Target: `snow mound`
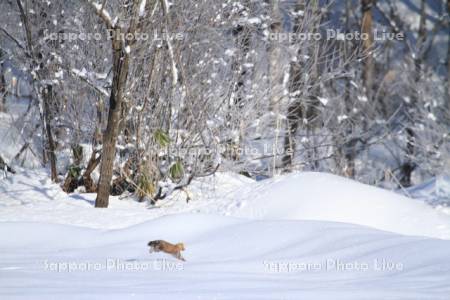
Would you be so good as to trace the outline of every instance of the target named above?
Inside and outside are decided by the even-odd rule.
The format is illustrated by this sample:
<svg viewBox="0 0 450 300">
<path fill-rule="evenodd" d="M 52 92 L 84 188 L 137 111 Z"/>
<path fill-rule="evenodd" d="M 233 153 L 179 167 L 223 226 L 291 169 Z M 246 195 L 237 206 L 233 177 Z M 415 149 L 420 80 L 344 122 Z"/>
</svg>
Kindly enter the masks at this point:
<svg viewBox="0 0 450 300">
<path fill-rule="evenodd" d="M 355 225 L 314 221 L 269 221 L 247 220 L 198 214 L 180 214 L 157 219 L 127 228 L 107 231 L 63 225 L 40 223 L 2 223 L 0 227 L 0 250 L 2 257 L 0 264 L 0 295 L 2 299 L 22 298 L 47 299 L 59 297 L 63 294 L 65 299 L 151 299 L 359 299 L 448 299 L 450 274 L 450 241 L 401 236 Z M 188 261 L 184 264 L 167 255 L 160 253 L 149 254 L 146 245 L 149 240 L 162 238 L 174 242 L 183 241 L 187 247 L 183 257 Z"/>
<path fill-rule="evenodd" d="M 357 224 L 395 233 L 450 239 L 450 216 L 441 209 L 436 209 L 422 201 L 405 197 L 393 192 L 355 182 L 351 180 L 324 173 L 296 173 L 256 182 L 242 176 L 229 173 L 221 173 L 194 181 L 189 187 L 192 200 L 186 204 L 186 193 L 180 192 L 159 202 L 156 208 L 144 203 L 139 203 L 127 197 L 111 197 L 109 209 L 103 210 L 93 209 L 96 194 L 64 194 L 58 185 L 51 183 L 46 172 L 38 169 L 25 171 L 0 181 L 0 221 L 37 222 L 67 224 L 94 228 L 111 229 L 123 228 L 163 216 L 182 213 L 198 213 L 238 217 L 248 219 L 292 220 L 313 220 L 339 222 Z"/>
<path fill-rule="evenodd" d="M 405 197 L 393 192 L 363 184 L 341 177 L 324 173 L 305 172 L 286 175 L 247 186 L 235 193 L 235 201 L 217 208 L 217 212 L 226 211 L 230 215 L 256 219 L 320 220 L 357 224 L 388 231 L 409 235 L 418 235 L 446 239 L 450 239 L 450 217 L 436 210 L 426 203 Z"/>
</svg>

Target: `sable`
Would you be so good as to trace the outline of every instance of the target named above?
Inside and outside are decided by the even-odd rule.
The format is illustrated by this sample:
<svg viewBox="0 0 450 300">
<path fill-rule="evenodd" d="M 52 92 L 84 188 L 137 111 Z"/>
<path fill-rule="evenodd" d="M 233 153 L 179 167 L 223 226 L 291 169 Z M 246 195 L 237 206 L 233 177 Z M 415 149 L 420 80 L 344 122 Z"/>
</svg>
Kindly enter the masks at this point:
<svg viewBox="0 0 450 300">
<path fill-rule="evenodd" d="M 182 243 L 172 244 L 163 240 L 156 240 L 148 242 L 148 246 L 150 247 L 149 253 L 156 252 L 164 252 L 173 255 L 174 257 L 183 261 L 185 261 L 180 252 L 185 250 L 184 244 Z"/>
</svg>

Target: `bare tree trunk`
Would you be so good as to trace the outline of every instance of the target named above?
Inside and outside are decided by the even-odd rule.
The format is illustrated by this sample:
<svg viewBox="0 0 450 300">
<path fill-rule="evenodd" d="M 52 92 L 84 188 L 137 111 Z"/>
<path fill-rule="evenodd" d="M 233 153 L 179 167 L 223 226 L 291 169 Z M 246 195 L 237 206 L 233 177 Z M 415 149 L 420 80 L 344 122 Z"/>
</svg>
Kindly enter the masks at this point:
<svg viewBox="0 0 450 300">
<path fill-rule="evenodd" d="M 97 112 L 96 117 L 97 115 L 97 124 L 95 128 L 95 131 L 93 139 L 93 145 L 96 146 L 100 144 L 102 144 L 102 132 L 104 104 L 104 102 L 102 98 L 100 98 L 96 104 Z"/>
<path fill-rule="evenodd" d="M 4 69 L 4 61 L 5 57 L 4 57 L 2 49 L 0 47 L 0 112 L 6 112 L 6 99 L 7 95 L 6 88 L 6 83 L 4 75 L 5 70 Z"/>
<path fill-rule="evenodd" d="M 351 138 L 353 133 L 353 126 L 349 120 L 344 120 L 340 123 L 338 132 L 333 136 L 334 148 L 334 160 L 339 174 L 351 178 L 355 178 L 355 162 L 356 152 L 354 140 Z M 340 115 L 352 116 L 354 107 L 352 90 L 353 88 L 351 75 L 344 78 L 344 83 L 343 102 L 338 108 Z M 350 21 L 353 0 L 345 0 L 345 11 L 344 15 L 345 21 L 345 33 L 350 32 L 351 28 Z M 343 40 L 342 44 L 343 60 L 347 61 L 351 60 L 352 50 L 357 46 L 348 41 Z M 344 64 L 345 74 L 351 74 L 351 68 L 349 64 Z"/>
<path fill-rule="evenodd" d="M 371 100 L 372 96 L 373 82 L 374 68 L 373 53 L 372 55 L 374 41 L 373 30 L 373 18 L 372 9 L 374 4 L 374 0 L 362 0 L 362 17 L 361 30 L 362 34 L 368 35 L 369 38 L 364 40 L 363 43 L 364 64 L 363 75 L 364 86 L 366 91 L 366 95 L 369 101 Z"/>
<path fill-rule="evenodd" d="M 300 100 L 296 100 L 288 107 L 287 118 L 287 130 L 286 135 L 284 139 L 284 155 L 282 159 L 283 166 L 286 170 L 290 170 L 292 168 L 293 160 L 295 153 L 296 145 L 295 136 L 299 127 L 300 120 L 304 119 L 303 118 L 303 108 Z M 291 76 L 297 73 L 297 71 L 291 69 Z"/>
<path fill-rule="evenodd" d="M 448 72 L 447 77 L 447 93 L 448 97 L 447 102 L 447 107 L 449 107 L 450 109 L 450 0 L 447 0 L 447 4 L 448 24 L 448 40 L 447 59 Z"/>
<path fill-rule="evenodd" d="M 279 137 L 279 130 L 281 126 L 280 107 L 280 103 L 282 98 L 283 88 L 283 77 L 282 66 L 280 63 L 282 57 L 280 41 L 278 39 L 279 35 L 282 31 L 283 23 L 279 6 L 280 2 L 279 0 L 266 0 L 266 3 L 270 3 L 271 15 L 270 31 L 275 37 L 274 41 L 269 39 L 269 77 L 269 110 L 273 112 L 274 118 L 273 124 L 275 129 L 275 136 L 273 145 L 272 174 L 275 175 L 277 167 Z"/>
<path fill-rule="evenodd" d="M 311 50 L 311 56 L 313 59 L 313 64 L 310 71 L 311 72 L 308 87 L 308 94 L 306 100 L 306 108 L 305 115 L 307 122 L 306 126 L 308 143 L 308 148 L 307 154 L 310 166 L 312 170 L 316 170 L 319 166 L 319 161 L 317 158 L 317 148 L 315 147 L 314 132 L 318 125 L 319 109 L 318 111 L 319 103 L 318 98 L 320 95 L 320 87 L 317 83 L 319 78 L 319 60 L 321 44 L 317 43 L 314 43 Z M 319 0 L 311 0 L 311 12 L 313 16 L 313 33 L 319 32 L 319 28 L 322 21 L 319 6 Z"/>
<path fill-rule="evenodd" d="M 401 167 L 402 176 L 400 180 L 401 187 L 410 187 L 412 183 L 411 180 L 412 174 L 416 166 L 413 161 L 415 153 L 415 133 L 412 127 L 413 121 L 411 119 L 413 116 L 413 108 L 417 105 L 419 98 L 419 91 L 414 89 L 411 101 L 407 107 L 409 120 L 406 121 L 409 123 L 405 130 L 406 134 L 406 155 L 404 164 Z M 416 53 L 414 61 L 414 82 L 417 83 L 421 80 L 424 55 L 423 47 L 426 39 L 426 4 L 425 0 L 421 0 L 419 28 L 416 49 Z"/>
<path fill-rule="evenodd" d="M 236 75 L 237 81 L 233 88 L 235 97 L 233 100 L 233 104 L 239 107 L 243 106 L 243 102 L 245 93 L 244 89 L 245 83 L 246 69 L 243 65 L 245 64 L 248 53 L 250 49 L 250 38 L 251 32 L 248 26 L 239 24 L 233 29 L 233 34 L 236 40 L 236 45 L 239 50 L 239 54 L 237 58 L 232 67 L 233 71 Z M 244 4 L 249 5 L 247 2 Z"/>
<path fill-rule="evenodd" d="M 355 176 L 355 159 L 356 153 L 355 146 L 349 141 L 342 146 L 343 150 L 340 152 L 344 154 L 345 166 L 343 172 L 347 177 L 354 178 Z M 351 82 L 351 78 L 347 76 L 346 81 L 345 96 L 344 100 L 345 114 L 350 116 L 353 106 L 351 102 L 351 91 L 352 87 Z M 350 31 L 350 18 L 351 4 L 351 0 L 346 0 L 346 16 L 345 14 L 346 22 L 346 31 Z M 347 137 L 351 135 L 352 128 L 346 122 L 344 132 L 345 136 L 342 138 L 347 139 Z M 344 41 L 345 60 L 349 59 L 350 55 L 349 43 Z M 346 66 L 346 70 L 350 73 L 349 67 L 350 66 Z"/>
<path fill-rule="evenodd" d="M 237 126 L 239 126 L 239 140 L 229 139 L 227 142 L 227 149 L 231 149 L 225 153 L 228 160 L 240 160 L 239 154 L 233 149 L 239 149 L 242 138 L 242 121 L 237 123 L 233 118 L 237 116 L 236 112 L 241 110 L 245 104 L 245 83 L 248 73 L 247 71 L 248 67 L 245 67 L 250 49 L 250 45 L 251 31 L 248 24 L 243 23 L 243 24 L 238 23 L 233 27 L 232 32 L 235 39 L 235 44 L 238 51 L 231 66 L 233 74 L 233 84 L 231 96 L 228 103 L 227 126 L 229 130 L 233 130 Z M 247 16 L 250 10 L 250 4 L 247 0 L 242 2 L 244 8 L 239 12 L 240 17 Z"/>
<path fill-rule="evenodd" d="M 116 149 L 116 143 L 119 132 L 119 125 L 121 116 L 124 92 L 127 80 L 129 69 L 129 57 L 126 53 L 119 35 L 115 35 L 119 38 L 113 40 L 113 69 L 114 73 L 111 95 L 109 101 L 109 109 L 106 132 L 103 137 L 103 141 L 102 156 L 100 170 L 100 176 L 95 207 L 104 208 L 108 207 L 109 203 L 110 187 L 113 171 Z"/>
<path fill-rule="evenodd" d="M 289 105 L 287 115 L 287 132 L 284 141 L 284 148 L 285 154 L 282 159 L 283 167 L 289 169 L 292 167 L 292 162 L 295 151 L 295 135 L 300 125 L 300 121 L 307 120 L 305 126 L 309 142 L 312 138 L 316 120 L 318 116 L 317 108 L 318 104 L 319 88 L 316 84 L 319 74 L 318 66 L 320 45 L 315 43 L 312 47 L 300 47 L 297 53 L 297 59 L 290 64 L 290 82 L 289 86 L 290 94 L 294 96 L 293 102 Z M 317 0 L 312 0 L 309 7 L 306 6 L 304 1 L 299 0 L 296 5 L 296 11 L 302 11 L 309 10 L 312 17 L 311 20 L 306 20 L 312 22 L 312 29 L 313 33 L 318 32 L 321 21 L 320 12 Z M 313 169 L 317 167 L 318 162 L 315 158 L 317 152 L 311 142 L 307 153 L 308 159 Z M 294 26 L 294 33 L 299 34 L 304 21 L 304 15 L 297 15 Z M 312 62 L 306 67 L 301 58 L 306 54 L 312 58 Z M 308 80 L 303 80 L 305 72 L 309 73 Z"/>
<path fill-rule="evenodd" d="M 48 85 L 44 88 L 43 95 L 43 101 L 44 106 L 43 110 L 45 123 L 45 129 L 47 138 L 48 156 L 50 160 L 51 170 L 51 178 L 53 182 L 57 181 L 56 155 L 55 150 L 56 152 L 56 145 L 53 136 L 50 123 L 51 122 L 50 109 L 50 104 L 52 100 L 53 93 L 53 89 L 52 85 Z"/>
<path fill-rule="evenodd" d="M 109 100 L 109 110 L 108 114 L 107 127 L 103 137 L 103 144 L 101 158 L 100 175 L 97 192 L 97 197 L 95 203 L 95 207 L 102 208 L 108 207 L 116 150 L 116 144 L 119 133 L 120 124 L 122 117 L 126 112 L 123 110 L 124 102 L 124 95 L 129 72 L 129 65 L 130 55 L 129 57 L 130 46 L 126 46 L 126 41 L 122 40 L 122 35 L 127 34 L 134 35 L 139 21 L 138 12 L 140 0 L 133 0 L 131 4 L 131 22 L 127 31 L 116 24 L 121 22 L 112 22 L 109 14 L 104 9 L 104 5 L 99 6 L 97 3 L 91 0 L 87 0 L 95 12 L 104 23 L 109 31 L 116 31 L 112 36 L 113 66 L 113 79 L 111 93 Z M 132 45 L 134 41 L 127 41 Z"/>
<path fill-rule="evenodd" d="M 278 38 L 279 33 L 282 31 L 282 24 L 279 6 L 279 0 L 270 0 L 269 2 L 271 6 L 271 19 L 270 30 L 276 37 L 274 41 L 270 41 L 269 50 L 269 79 L 270 91 L 269 95 L 270 99 L 270 110 L 277 115 L 279 114 L 279 103 L 281 98 L 280 96 L 282 93 L 282 74 L 280 64 L 281 51 Z"/>
<path fill-rule="evenodd" d="M 301 99 L 302 97 L 302 90 L 304 87 L 302 80 L 304 70 L 304 66 L 298 58 L 301 56 L 304 49 L 300 48 L 297 54 L 297 59 L 290 62 L 290 75 L 289 92 L 292 96 L 294 98 L 288 108 L 286 119 L 287 119 L 287 128 L 284 140 L 284 155 L 282 159 L 283 168 L 287 170 L 291 170 L 296 147 L 295 136 L 299 127 L 299 123 L 304 117 L 304 110 Z M 294 34 L 298 34 L 300 32 L 302 24 L 303 16 L 302 14 L 298 14 L 295 19 L 293 30 Z M 305 5 L 304 1 L 298 0 L 295 9 L 297 11 L 305 11 Z"/>
<path fill-rule="evenodd" d="M 52 181 L 57 181 L 56 156 L 56 145 L 52 133 L 51 127 L 50 104 L 52 101 L 53 93 L 53 89 L 52 85 L 48 85 L 42 86 L 42 81 L 45 77 L 48 70 L 39 67 L 36 57 L 43 56 L 35 47 L 40 45 L 34 43 L 32 37 L 32 33 L 28 15 L 23 6 L 21 0 L 16 0 L 17 5 L 20 13 L 20 17 L 23 24 L 25 36 L 26 36 L 26 50 L 28 55 L 32 60 L 31 64 L 33 69 L 40 70 L 36 73 L 38 78 L 33 80 L 33 85 L 36 93 L 40 101 L 41 119 L 43 126 L 43 133 L 47 140 L 44 144 L 43 159 L 45 165 L 47 154 L 49 155 L 51 166 L 51 175 Z"/>
</svg>

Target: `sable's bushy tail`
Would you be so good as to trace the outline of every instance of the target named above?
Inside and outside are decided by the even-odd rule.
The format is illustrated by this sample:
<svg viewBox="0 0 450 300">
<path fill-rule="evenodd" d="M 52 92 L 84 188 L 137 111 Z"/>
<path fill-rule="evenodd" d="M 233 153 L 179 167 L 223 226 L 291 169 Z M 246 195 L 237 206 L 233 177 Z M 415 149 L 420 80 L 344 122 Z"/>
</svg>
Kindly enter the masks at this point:
<svg viewBox="0 0 450 300">
<path fill-rule="evenodd" d="M 185 249 L 184 243 L 177 243 L 176 245 L 180 250 L 184 251 Z"/>
</svg>

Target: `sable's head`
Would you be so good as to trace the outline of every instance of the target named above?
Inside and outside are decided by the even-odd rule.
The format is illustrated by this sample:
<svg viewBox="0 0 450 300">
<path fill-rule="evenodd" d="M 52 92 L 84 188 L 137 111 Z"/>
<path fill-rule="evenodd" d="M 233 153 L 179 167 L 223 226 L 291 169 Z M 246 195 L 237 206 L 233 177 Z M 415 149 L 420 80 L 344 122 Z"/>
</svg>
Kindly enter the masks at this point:
<svg viewBox="0 0 450 300">
<path fill-rule="evenodd" d="M 185 249 L 185 247 L 183 243 L 178 243 L 177 246 L 181 251 L 184 251 Z"/>
<path fill-rule="evenodd" d="M 148 244 L 148 246 L 152 247 L 157 245 L 158 242 L 156 241 L 150 241 Z"/>
</svg>

